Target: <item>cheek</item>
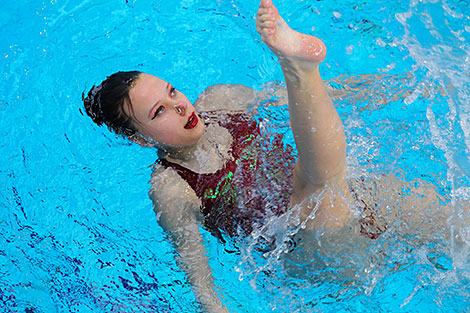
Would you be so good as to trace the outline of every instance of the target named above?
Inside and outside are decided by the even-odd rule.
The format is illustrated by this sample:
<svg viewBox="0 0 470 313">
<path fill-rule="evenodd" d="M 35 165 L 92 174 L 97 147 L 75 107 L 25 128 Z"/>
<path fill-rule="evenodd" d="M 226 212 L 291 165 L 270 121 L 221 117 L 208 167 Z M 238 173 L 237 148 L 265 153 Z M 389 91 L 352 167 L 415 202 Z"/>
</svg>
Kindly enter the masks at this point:
<svg viewBox="0 0 470 313">
<path fill-rule="evenodd" d="M 199 133 L 201 137 L 205 131 L 205 125 L 203 121 L 201 119 L 200 122 L 201 124 L 199 132 Z"/>
<path fill-rule="evenodd" d="M 163 140 L 166 135 L 166 133 L 169 131 L 164 127 L 160 127 L 155 125 L 151 125 L 151 126 L 142 127 L 140 128 L 140 132 L 147 136 L 151 137 L 156 140 L 160 142 Z"/>
<path fill-rule="evenodd" d="M 161 143 L 171 145 L 175 145 L 179 144 L 180 138 L 182 134 L 177 128 L 175 123 L 159 123 L 159 125 L 152 125 L 152 127 L 148 127 L 142 130 L 143 133 Z"/>
</svg>

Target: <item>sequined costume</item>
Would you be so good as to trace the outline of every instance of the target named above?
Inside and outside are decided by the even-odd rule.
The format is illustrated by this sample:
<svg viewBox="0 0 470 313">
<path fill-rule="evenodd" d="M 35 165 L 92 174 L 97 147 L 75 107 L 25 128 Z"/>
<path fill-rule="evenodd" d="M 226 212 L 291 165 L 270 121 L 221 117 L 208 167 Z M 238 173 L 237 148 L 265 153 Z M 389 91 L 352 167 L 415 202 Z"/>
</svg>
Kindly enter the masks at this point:
<svg viewBox="0 0 470 313">
<path fill-rule="evenodd" d="M 198 174 L 182 166 L 163 159 L 159 161 L 163 167 L 172 167 L 192 188 L 201 200 L 202 205 L 201 210 L 205 217 L 205 227 L 214 235 L 223 241 L 223 233 L 232 237 L 241 234 L 249 234 L 256 225 L 260 226 L 268 215 L 280 215 L 287 210 L 292 192 L 292 176 L 295 160 L 293 149 L 282 142 L 282 135 L 276 133 L 268 138 L 261 135 L 258 123 L 250 116 L 240 113 L 225 113 L 220 111 L 202 112 L 201 117 L 207 126 L 212 123 L 217 123 L 222 127 L 228 129 L 233 138 L 229 153 L 234 158 L 225 160 L 224 166 L 216 172 L 211 174 Z"/>
</svg>

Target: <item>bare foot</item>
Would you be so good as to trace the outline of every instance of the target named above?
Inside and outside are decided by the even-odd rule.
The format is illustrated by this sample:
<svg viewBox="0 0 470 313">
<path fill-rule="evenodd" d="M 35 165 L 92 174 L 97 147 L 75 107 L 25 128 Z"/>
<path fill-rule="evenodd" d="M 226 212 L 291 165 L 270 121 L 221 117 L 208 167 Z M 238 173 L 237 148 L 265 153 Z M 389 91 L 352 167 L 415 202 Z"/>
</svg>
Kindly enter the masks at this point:
<svg viewBox="0 0 470 313">
<path fill-rule="evenodd" d="M 262 40 L 278 57 L 281 63 L 298 64 L 304 69 L 311 69 L 317 67 L 324 59 L 326 55 L 326 48 L 324 44 L 319 38 L 312 36 L 300 33 L 290 28 L 284 20 L 279 14 L 277 8 L 273 5 L 272 0 L 261 0 L 256 21 L 257 30 L 260 35 Z"/>
</svg>

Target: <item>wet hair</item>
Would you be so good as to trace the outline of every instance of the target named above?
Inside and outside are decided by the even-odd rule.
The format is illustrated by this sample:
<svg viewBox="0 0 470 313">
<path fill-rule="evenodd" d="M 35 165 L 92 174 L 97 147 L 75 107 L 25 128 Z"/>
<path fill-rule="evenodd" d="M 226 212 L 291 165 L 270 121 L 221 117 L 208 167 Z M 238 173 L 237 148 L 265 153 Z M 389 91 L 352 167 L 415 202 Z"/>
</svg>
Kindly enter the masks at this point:
<svg viewBox="0 0 470 313">
<path fill-rule="evenodd" d="M 136 71 L 130 71 L 126 72 L 118 72 L 111 75 L 98 86 L 93 86 L 89 92 L 86 98 L 82 95 L 86 112 L 98 126 L 104 124 L 111 130 L 117 134 L 131 136 L 137 132 L 132 122 L 132 117 L 127 114 L 124 109 L 124 105 L 129 105 L 131 113 L 132 109 L 129 93 L 131 89 L 134 85 L 136 80 L 142 72 Z"/>
</svg>

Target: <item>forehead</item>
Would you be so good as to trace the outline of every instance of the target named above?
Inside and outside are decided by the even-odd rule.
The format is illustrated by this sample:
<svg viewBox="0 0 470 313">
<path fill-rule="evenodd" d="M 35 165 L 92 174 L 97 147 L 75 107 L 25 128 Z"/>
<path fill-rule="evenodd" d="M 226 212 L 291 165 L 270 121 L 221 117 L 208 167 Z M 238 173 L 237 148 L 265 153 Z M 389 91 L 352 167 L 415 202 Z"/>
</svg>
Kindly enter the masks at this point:
<svg viewBox="0 0 470 313">
<path fill-rule="evenodd" d="M 165 97 L 167 85 L 168 83 L 161 79 L 155 76 L 143 73 L 139 76 L 135 82 L 133 87 L 130 89 L 129 94 L 130 101 L 129 105 L 131 110 L 134 114 L 137 119 L 143 115 L 146 115 L 148 110 L 158 101 Z"/>
<path fill-rule="evenodd" d="M 132 103 L 136 102 L 140 102 L 148 100 L 151 100 L 156 97 L 162 96 L 166 94 L 166 90 L 167 82 L 155 76 L 143 73 L 139 76 L 134 85 L 131 89 L 129 93 Z"/>
</svg>

